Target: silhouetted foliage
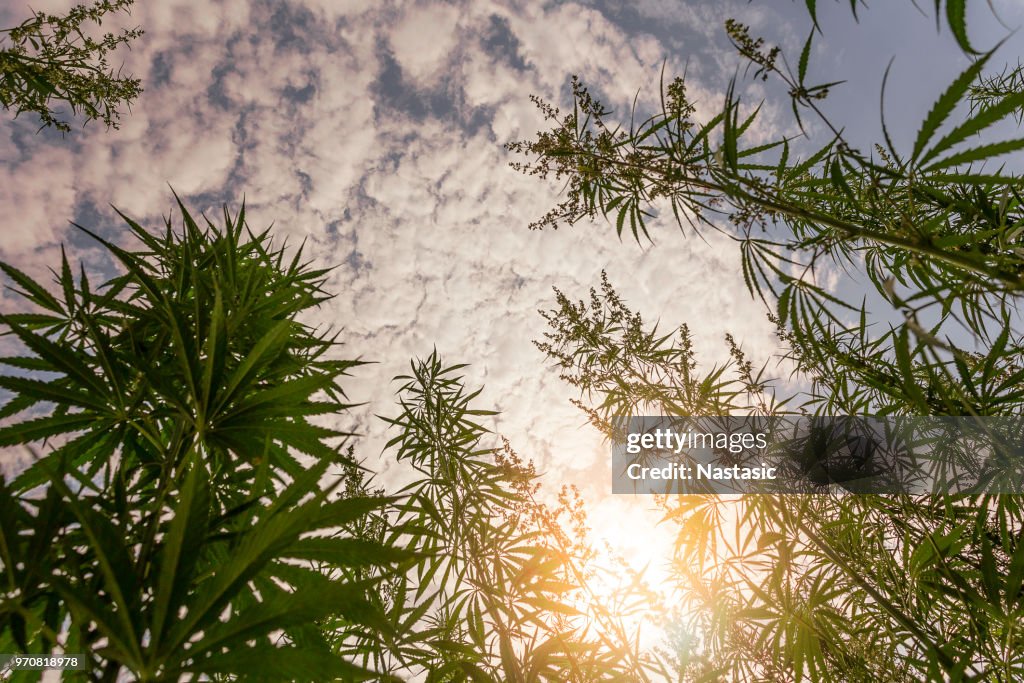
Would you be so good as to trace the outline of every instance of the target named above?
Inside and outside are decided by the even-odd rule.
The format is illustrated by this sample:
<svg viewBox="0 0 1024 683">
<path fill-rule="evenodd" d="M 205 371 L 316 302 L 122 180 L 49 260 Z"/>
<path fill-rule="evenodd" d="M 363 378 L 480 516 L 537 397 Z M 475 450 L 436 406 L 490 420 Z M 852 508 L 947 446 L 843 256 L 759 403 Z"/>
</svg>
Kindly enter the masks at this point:
<svg viewBox="0 0 1024 683">
<path fill-rule="evenodd" d="M 494 413 L 476 408 L 455 367 L 443 365 L 436 353 L 413 364 L 399 391 L 400 415 L 386 420 L 397 432 L 385 453 L 417 474 L 411 483 L 390 495 L 357 460 L 348 433 L 322 425 L 348 408 L 341 382 L 361 361 L 337 359 L 337 333 L 316 329 L 302 319 L 330 296 L 322 289 L 327 273 L 274 246 L 269 231 L 251 233 L 242 212 L 201 226 L 179 202 L 182 223 L 154 235 L 124 216 L 139 249 L 122 248 L 83 228 L 123 267 L 124 273 L 97 287 L 63 257 L 56 276 L 58 295 L 17 269 L 0 263 L 18 295 L 37 310 L 4 314 L 0 319 L 24 352 L 0 360 L 14 370 L 0 377 L 9 398 L 1 409 L 0 446 L 29 452 L 32 460 L 0 488 L 0 651 L 48 654 L 55 649 L 89 656 L 88 669 L 67 674 L 91 680 L 177 680 L 192 674 L 244 680 L 399 680 L 406 675 L 426 675 L 429 681 L 645 679 L 658 663 L 640 650 L 635 631 L 622 618 L 650 609 L 637 595 L 638 580 L 610 594 L 595 593 L 586 580 L 594 574 L 580 502 L 567 490 L 554 510 L 536 501 L 536 472 L 475 420 Z"/>
<path fill-rule="evenodd" d="M 992 53 L 983 54 L 950 84 L 923 120 L 909 150 L 902 151 L 883 124 L 884 140 L 868 152 L 856 149 L 817 105 L 837 83 L 810 81 L 813 30 L 798 59 L 791 61 L 732 19 L 726 33 L 757 79 L 776 80 L 786 89 L 800 131 L 807 116 L 815 117 L 831 139 L 814 149 L 796 137 L 746 143 L 759 112 L 741 104 L 737 79 L 728 84 L 722 111 L 701 123 L 681 77 L 662 85 L 660 110 L 638 124 L 621 125 L 578 78 L 573 80 L 571 114 L 535 99 L 552 128 L 508 147 L 531 158 L 514 166 L 525 172 L 566 182 L 566 199 L 534 225 L 548 227 L 602 217 L 641 242 L 665 207 L 682 229 L 722 231 L 737 243 L 749 292 L 765 302 L 801 391 L 782 396 L 763 365 L 758 371 L 729 337 L 730 364 L 699 371 L 687 326 L 661 333 L 626 306 L 607 280 L 579 304 L 557 291 L 557 306 L 544 314 L 552 330 L 539 346 L 582 393 L 580 405 L 609 437 L 616 415 L 812 414 L 821 415 L 1019 415 L 1024 404 L 1024 356 L 1017 309 L 1024 286 L 1024 204 L 1021 176 L 995 159 L 1024 149 L 1024 139 L 991 139 L 994 124 L 1020 116 L 1024 102 L 1015 69 L 984 77 Z M 681 496 L 662 499 L 666 520 L 676 525 L 675 587 L 686 596 L 682 632 L 693 636 L 683 654 L 673 657 L 681 680 L 1017 681 L 1024 673 L 1024 594 L 1024 509 L 1017 495 L 935 496 L 854 496 L 838 490 L 814 496 Z M 825 271 L 871 283 L 877 296 L 850 302 L 820 282 Z M 961 3 L 949 3 L 946 14 L 961 47 L 968 49 Z"/>
<path fill-rule="evenodd" d="M 6 110 L 13 110 L 16 116 L 29 112 L 39 115 L 43 128 L 52 126 L 63 132 L 71 131 L 70 125 L 56 107 L 62 104 L 70 107 L 72 116 L 82 115 L 86 121 L 98 120 L 108 127 L 118 128 L 121 107 L 129 107 L 142 91 L 140 79 L 123 76 L 109 65 L 108 56 L 120 46 L 127 46 L 143 32 L 138 28 L 106 33 L 98 37 L 91 35 L 89 24 L 99 26 L 106 16 L 129 10 L 135 0 L 96 0 L 90 5 L 77 5 L 62 16 L 34 10 L 33 16 L 16 27 L 0 30 L 0 104 Z"/>
</svg>

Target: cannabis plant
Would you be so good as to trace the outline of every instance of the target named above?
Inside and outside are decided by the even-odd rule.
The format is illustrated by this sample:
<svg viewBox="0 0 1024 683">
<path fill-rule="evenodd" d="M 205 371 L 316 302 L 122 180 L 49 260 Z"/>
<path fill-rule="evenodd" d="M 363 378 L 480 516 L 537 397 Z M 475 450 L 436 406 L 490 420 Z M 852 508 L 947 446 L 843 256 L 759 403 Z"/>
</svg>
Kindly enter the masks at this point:
<svg viewBox="0 0 1024 683">
<path fill-rule="evenodd" d="M 509 147 L 532 158 L 517 168 L 566 181 L 567 195 L 535 228 L 606 217 L 617 232 L 646 240 L 659 210 L 685 229 L 722 231 L 735 241 L 749 293 L 764 302 L 803 392 L 780 396 L 764 366 L 758 371 L 730 338 L 731 364 L 699 372 L 687 327 L 666 334 L 646 325 L 607 284 L 578 304 L 559 292 L 557 306 L 545 314 L 553 330 L 540 346 L 582 393 L 583 407 L 607 434 L 616 415 L 780 414 L 790 412 L 830 415 L 1019 415 L 1024 401 L 1024 362 L 1017 308 L 1024 285 L 1024 197 L 1010 155 L 1024 148 L 1024 139 L 996 137 L 996 124 L 1018 118 L 1024 99 L 1011 70 L 987 76 L 994 53 L 983 53 L 943 91 L 906 146 L 892 139 L 883 120 L 883 140 L 869 150 L 856 149 L 819 105 L 837 83 L 811 81 L 814 31 L 792 60 L 732 19 L 725 32 L 756 78 L 780 83 L 790 101 L 797 130 L 812 116 L 827 133 L 824 145 L 790 137 L 747 143 L 760 108 L 745 108 L 733 78 L 718 114 L 701 123 L 682 77 L 663 83 L 658 111 L 624 125 L 576 78 L 570 114 L 535 98 L 552 128 Z M 677 526 L 676 577 L 700 645 L 674 660 L 680 677 L 696 680 L 1017 680 L 1024 674 L 1023 513 L 1019 496 L 852 496 L 833 491 L 813 496 L 673 497 L 662 500 L 666 518 Z M 872 298 L 844 299 L 818 277 L 825 269 L 870 283 Z M 963 24 L 963 3 L 947 2 L 946 16 L 961 47 L 972 49 Z"/>
<path fill-rule="evenodd" d="M 335 496 L 338 484 L 321 484 L 330 467 L 351 464 L 351 456 L 338 448 L 347 434 L 322 423 L 347 409 L 341 380 L 359 361 L 337 358 L 337 335 L 314 328 L 302 317 L 327 298 L 322 289 L 325 273 L 302 261 L 300 248 L 289 261 L 266 232 L 252 233 L 243 212 L 200 225 L 179 202 L 181 223 L 154 234 L 124 216 L 137 248 L 121 248 L 83 227 L 116 261 L 124 272 L 99 286 L 62 256 L 54 292 L 7 263 L 0 265 L 29 310 L 2 315 L 6 338 L 19 344 L 20 352 L 1 359 L 11 370 L 0 377 L 7 394 L 0 444 L 25 466 L 0 482 L 0 652 L 49 653 L 55 649 L 87 656 L 89 666 L 76 674 L 88 680 L 176 680 L 187 675 L 227 675 L 248 680 L 364 679 L 375 674 L 335 654 L 314 624 L 330 616 L 363 627 L 367 639 L 386 636 L 390 629 L 371 597 L 382 578 L 409 554 L 392 545 L 336 532 L 390 502 L 379 496 Z M 376 566 L 376 577 L 353 576 L 353 567 Z"/>
<path fill-rule="evenodd" d="M 515 453 L 507 441 L 500 442 L 480 421 L 495 413 L 475 406 L 480 390 L 468 391 L 459 372 L 464 365 L 445 365 L 436 352 L 411 363 L 410 374 L 397 377 L 400 414 L 385 419 L 396 433 L 385 449 L 386 456 L 409 468 L 412 481 L 395 493 L 400 501 L 378 530 L 379 538 L 390 545 L 403 541 L 418 554 L 402 575 L 387 577 L 382 604 L 395 636 L 381 647 L 369 648 L 339 620 L 332 624 L 340 652 L 350 657 L 366 657 L 367 666 L 399 675 L 421 675 L 428 681 L 544 681 L 657 680 L 658 664 L 639 647 L 637 630 L 624 618 L 654 611 L 634 584 L 602 596 L 590 583 L 598 568 L 586 539 L 582 506 L 571 491 L 563 491 L 554 510 L 537 500 L 537 473 Z"/>
<path fill-rule="evenodd" d="M 16 27 L 0 30 L 0 106 L 19 115 L 28 111 L 39 116 L 43 128 L 52 126 L 63 133 L 70 131 L 70 124 L 56 107 L 62 103 L 70 107 L 72 116 L 83 116 L 86 121 L 98 120 L 108 127 L 117 128 L 122 107 L 129 107 L 142 91 L 139 79 L 123 75 L 108 64 L 110 54 L 143 34 L 138 28 L 106 33 L 95 38 L 91 25 L 99 26 L 108 15 L 129 11 L 135 0 L 96 0 L 90 5 L 78 5 L 62 15 L 33 11 L 32 16 Z"/>
</svg>

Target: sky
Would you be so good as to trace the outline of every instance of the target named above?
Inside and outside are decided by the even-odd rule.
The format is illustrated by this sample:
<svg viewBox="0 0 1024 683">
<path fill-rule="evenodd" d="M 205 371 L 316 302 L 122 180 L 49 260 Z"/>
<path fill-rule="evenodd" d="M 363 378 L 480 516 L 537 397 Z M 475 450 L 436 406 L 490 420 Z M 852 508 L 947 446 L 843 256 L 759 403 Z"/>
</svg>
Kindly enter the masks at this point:
<svg viewBox="0 0 1024 683">
<path fill-rule="evenodd" d="M 765 138 L 798 132 L 776 87 L 746 78 L 721 26 L 734 16 L 780 45 L 794 64 L 811 27 L 803 2 L 770 0 L 703 2 L 672 0 L 549 2 L 514 0 L 447 2 L 328 0 L 163 0 L 140 3 L 121 23 L 146 30 L 123 57 L 126 71 L 142 79 L 145 91 L 115 131 L 92 123 L 65 136 L 44 130 L 28 117 L 0 119 L 0 259 L 45 280 L 63 244 L 93 272 L 110 273 L 111 262 L 69 224 L 72 220 L 128 245 L 112 205 L 155 230 L 173 207 L 172 187 L 191 209 L 216 217 L 223 202 L 236 209 L 244 197 L 251 227 L 274 225 L 274 234 L 295 244 L 305 239 L 317 266 L 335 266 L 327 287 L 338 295 L 319 310 L 315 320 L 341 328 L 346 353 L 375 363 L 359 368 L 347 387 L 351 399 L 365 404 L 347 416 L 345 426 L 362 433 L 356 451 L 387 483 L 395 465 L 380 449 L 388 437 L 376 414 L 395 415 L 393 378 L 435 347 L 449 363 L 467 363 L 466 384 L 485 387 L 478 406 L 502 412 L 488 425 L 509 439 L 522 457 L 535 460 L 547 492 L 575 483 L 589 504 L 592 526 L 632 555 L 642 554 L 645 530 L 656 521 L 648 500 L 611 495 L 610 450 L 568 400 L 576 395 L 532 344 L 546 329 L 538 310 L 554 306 L 552 287 L 582 299 L 604 271 L 630 305 L 666 328 L 687 322 L 704 368 L 727 357 L 723 336 L 730 331 L 754 362 L 769 361 L 778 350 L 773 328 L 742 282 L 738 250 L 721 235 L 684 236 L 674 224 L 654 222 L 651 243 L 620 239 L 605 221 L 552 231 L 530 231 L 527 226 L 557 202 L 559 186 L 515 173 L 503 144 L 531 136 L 544 126 L 529 94 L 566 106 L 569 77 L 577 73 L 617 112 L 627 112 L 635 96 L 641 109 L 654 106 L 659 75 L 685 72 L 701 118 L 716 114 L 729 78 L 739 71 L 745 101 L 768 100 L 754 135 Z M 949 35 L 907 1 L 876 2 L 854 22 L 846 3 L 818 2 L 822 29 L 812 54 L 811 79 L 846 80 L 824 105 L 863 146 L 878 139 L 881 77 L 891 57 L 894 62 L 885 104 L 888 125 L 905 141 L 939 93 L 968 63 Z M 986 49 L 1008 34 L 982 2 L 971 3 L 971 38 Z M 0 7 L 0 26 L 13 26 L 29 15 L 28 3 L 11 0 Z M 1010 29 L 1024 25 L 1024 6 L 1004 0 L 993 6 Z M 32 0 L 33 9 L 58 12 L 73 4 L 64 0 Z M 1022 39 L 1014 35 L 1002 49 L 1014 62 Z M 0 309 L 18 305 L 4 292 Z"/>
</svg>

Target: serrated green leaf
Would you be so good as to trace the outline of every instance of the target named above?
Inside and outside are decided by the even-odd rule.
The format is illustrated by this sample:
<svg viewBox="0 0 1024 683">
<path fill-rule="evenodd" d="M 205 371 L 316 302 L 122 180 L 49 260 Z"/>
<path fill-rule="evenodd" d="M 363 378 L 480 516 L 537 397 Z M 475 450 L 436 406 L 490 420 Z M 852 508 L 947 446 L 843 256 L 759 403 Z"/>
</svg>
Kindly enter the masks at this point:
<svg viewBox="0 0 1024 683">
<path fill-rule="evenodd" d="M 798 81 L 802 86 L 805 81 L 808 67 L 811 48 L 814 34 L 814 30 L 812 29 L 802 49 L 798 64 Z M 809 3 L 813 3 L 813 0 L 808 0 Z M 817 26 L 817 22 L 815 18 L 815 27 Z M 814 16 L 812 10 L 812 17 Z"/>
<path fill-rule="evenodd" d="M 18 292 L 26 298 L 45 309 L 63 315 L 63 309 L 58 301 L 44 288 L 20 270 L 6 263 L 0 262 L 0 268 L 19 286 L 25 291 Z"/>
<path fill-rule="evenodd" d="M 978 52 L 971 46 L 967 31 L 966 20 L 966 0 L 946 0 L 946 12 L 947 18 L 951 31 L 956 39 L 958 44 L 963 51 L 972 54 L 978 54 Z"/>
<path fill-rule="evenodd" d="M 915 141 L 911 158 L 916 161 L 921 153 L 939 128 L 952 112 L 968 91 L 971 85 L 977 78 L 991 56 L 991 53 L 977 60 L 961 73 L 947 88 L 929 111 L 919 130 Z"/>
</svg>

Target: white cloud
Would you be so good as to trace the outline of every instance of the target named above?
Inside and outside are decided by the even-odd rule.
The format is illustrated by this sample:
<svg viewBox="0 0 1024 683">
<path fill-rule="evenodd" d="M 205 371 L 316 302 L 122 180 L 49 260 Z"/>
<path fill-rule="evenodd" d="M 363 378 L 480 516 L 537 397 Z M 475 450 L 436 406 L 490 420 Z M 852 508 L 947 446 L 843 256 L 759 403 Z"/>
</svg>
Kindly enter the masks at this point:
<svg viewBox="0 0 1024 683">
<path fill-rule="evenodd" d="M 533 133 L 542 122 L 527 95 L 563 97 L 567 74 L 580 72 L 620 108 L 641 88 L 650 104 L 666 48 L 651 35 L 627 32 L 596 10 L 573 3 L 362 4 L 309 0 L 291 5 L 294 39 L 281 41 L 279 21 L 265 4 L 174 2 L 141 3 L 132 18 L 148 30 L 131 52 L 131 67 L 146 79 L 146 91 L 119 131 L 76 130 L 66 142 L 28 135 L 30 122 L 1 123 L 0 222 L 2 258 L 39 273 L 59 257 L 54 244 L 67 239 L 66 222 L 81 202 L 104 208 L 109 201 L 154 227 L 171 204 L 168 182 L 185 196 L 201 194 L 214 210 L 219 196 L 246 200 L 254 229 L 274 222 L 279 237 L 311 238 L 311 254 L 324 266 L 359 260 L 360 268 L 339 267 L 329 285 L 339 296 L 325 305 L 319 318 L 344 329 L 348 352 L 380 363 L 357 370 L 350 396 L 369 403 L 357 416 L 369 433 L 360 450 L 373 463 L 386 438 L 372 413 L 394 413 L 391 377 L 407 370 L 409 356 L 428 354 L 435 344 L 449 362 L 470 362 L 469 384 L 487 383 L 481 406 L 502 409 L 496 425 L 555 482 L 576 481 L 593 502 L 608 494 L 605 445 L 567 400 L 573 395 L 530 342 L 545 331 L 536 309 L 552 306 L 551 285 L 582 298 L 604 268 L 633 306 L 668 326 L 689 321 L 707 364 L 723 359 L 722 334 L 730 330 L 761 360 L 776 346 L 771 327 L 743 288 L 736 246 L 716 237 L 682 240 L 674 225 L 654 225 L 658 246 L 642 249 L 602 222 L 553 232 L 531 232 L 525 227 L 555 202 L 557 187 L 511 172 L 501 142 Z M 380 45 L 387 45 L 421 99 L 436 96 L 448 107 L 418 101 L 430 113 L 418 116 L 400 105 L 408 94 L 382 91 Z M 492 14 L 505 20 L 525 69 L 483 47 Z M 713 107 L 718 99 L 695 83 L 692 90 Z M 669 72 L 681 72 L 684 56 L 670 55 Z M 474 117 L 485 117 L 473 131 L 463 124 Z"/>
<path fill-rule="evenodd" d="M 445 67 L 453 57 L 452 53 L 456 45 L 460 28 L 459 11 L 451 5 L 428 5 L 411 8 L 388 34 L 388 42 L 403 71 L 420 86 L 430 86 L 436 83 L 443 73 Z"/>
</svg>

